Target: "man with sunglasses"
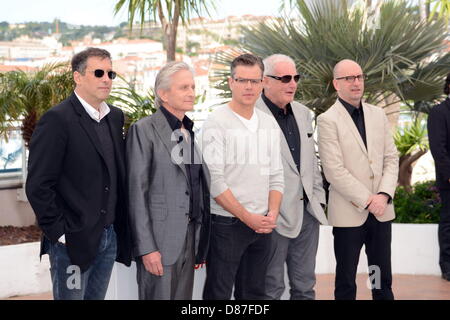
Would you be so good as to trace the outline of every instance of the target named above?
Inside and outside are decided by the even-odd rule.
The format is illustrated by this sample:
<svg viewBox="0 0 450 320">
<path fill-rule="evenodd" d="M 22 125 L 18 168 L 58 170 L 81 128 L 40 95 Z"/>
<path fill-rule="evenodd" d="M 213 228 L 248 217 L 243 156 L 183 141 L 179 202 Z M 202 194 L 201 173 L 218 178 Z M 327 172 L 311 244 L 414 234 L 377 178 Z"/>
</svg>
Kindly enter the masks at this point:
<svg viewBox="0 0 450 320">
<path fill-rule="evenodd" d="M 318 129 L 319 153 L 323 169 L 330 186 L 328 209 L 328 219 L 333 228 L 336 263 L 335 300 L 356 300 L 356 285 L 355 280 L 361 248 L 365 246 L 372 283 L 372 296 L 374 300 L 393 300 L 391 264 L 391 223 L 395 216 L 393 202 L 398 176 L 398 153 L 393 141 L 390 125 L 383 109 L 366 103 L 362 101 L 365 77 L 360 66 L 356 62 L 346 59 L 337 63 L 333 71 L 333 84 L 337 92 L 338 98 L 335 104 L 318 117 Z"/>
<path fill-rule="evenodd" d="M 319 238 L 319 223 L 327 224 L 327 220 L 321 205 L 325 206 L 326 200 L 315 150 L 312 125 L 311 112 L 308 108 L 294 100 L 298 82 L 300 78 L 294 62 L 290 57 L 276 53 L 264 59 L 264 69 L 263 92 L 256 103 L 256 107 L 275 119 L 280 127 L 284 135 L 281 140 L 281 150 L 285 185 L 285 189 L 276 228 L 271 235 L 271 256 L 266 279 L 266 298 L 271 299 L 280 299 L 285 290 L 284 273 L 284 265 L 286 262 L 290 286 L 290 300 L 310 300 L 315 299 L 315 264 Z"/>
<path fill-rule="evenodd" d="M 255 107 L 255 103 L 261 92 L 264 67 L 261 58 L 250 54 L 244 54 L 235 58 L 231 64 L 231 75 L 228 81 L 232 94 L 231 101 L 227 104 L 217 107 L 204 124 L 202 130 L 203 154 L 211 174 L 211 242 L 206 266 L 207 275 L 203 295 L 205 300 L 230 299 L 234 284 L 234 296 L 236 300 L 249 299 L 263 299 L 265 295 L 265 280 L 270 251 L 270 234 L 276 224 L 284 186 L 280 150 L 280 131 L 274 119 Z"/>
<path fill-rule="evenodd" d="M 31 139 L 26 193 L 43 233 L 41 244 L 41 255 L 49 253 L 54 300 L 99 300 L 105 297 L 115 259 L 129 266 L 131 261 L 131 241 L 125 203 L 125 173 L 123 128 L 124 116 L 121 110 L 105 103 L 111 91 L 112 81 L 116 75 L 112 68 L 111 56 L 108 51 L 96 48 L 89 48 L 76 54 L 72 59 L 72 68 L 75 85 L 74 93 L 65 100 L 45 113 L 39 121 Z"/>
</svg>

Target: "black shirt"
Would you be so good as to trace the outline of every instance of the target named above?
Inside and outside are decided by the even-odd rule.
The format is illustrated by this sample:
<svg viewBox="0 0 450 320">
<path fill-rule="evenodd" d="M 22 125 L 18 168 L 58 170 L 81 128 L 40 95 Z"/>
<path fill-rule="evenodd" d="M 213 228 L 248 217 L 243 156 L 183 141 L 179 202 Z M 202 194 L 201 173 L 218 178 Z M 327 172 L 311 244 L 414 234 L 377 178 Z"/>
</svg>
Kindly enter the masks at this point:
<svg viewBox="0 0 450 320">
<path fill-rule="evenodd" d="M 357 108 L 343 100 L 344 99 L 339 98 L 339 100 L 343 105 L 349 113 L 353 120 L 356 126 L 367 149 L 366 133 L 364 119 L 364 115 L 362 106 L 361 101 L 359 108 Z M 380 192 L 377 194 L 383 194 L 387 196 L 388 198 L 388 203 L 392 203 L 392 199 L 390 195 L 384 192 Z M 367 209 L 368 205 L 366 208 Z"/>
<path fill-rule="evenodd" d="M 362 105 L 360 101 L 360 106 L 357 108 L 340 98 L 339 99 L 340 103 L 341 102 L 348 112 L 353 120 L 357 129 L 358 130 L 366 148 L 367 149 L 366 133 L 364 119 L 364 115 Z"/>
<path fill-rule="evenodd" d="M 181 121 L 161 105 L 160 109 L 165 116 L 172 130 L 177 132 L 178 139 L 177 143 L 180 143 L 184 141 L 184 136 L 180 130 L 183 126 L 189 132 L 190 138 L 190 146 L 181 149 L 181 152 L 187 150 L 190 154 L 186 155 L 182 154 L 189 182 L 189 190 L 186 191 L 190 197 L 189 216 L 191 220 L 200 217 L 200 205 L 201 183 L 201 172 L 202 168 L 201 163 L 195 163 L 194 133 L 193 130 L 194 123 L 185 115 L 182 121 Z"/>
<path fill-rule="evenodd" d="M 265 103 L 268 107 L 271 112 L 274 116 L 282 131 L 286 140 L 295 164 L 299 173 L 300 173 L 301 142 L 299 130 L 297 122 L 293 113 L 291 103 L 287 104 L 285 114 L 284 110 L 276 105 L 262 93 L 262 98 Z M 303 189 L 303 197 L 305 205 L 308 201 L 308 197 Z"/>
<path fill-rule="evenodd" d="M 263 92 L 262 98 L 266 105 L 267 105 L 274 116 L 280 127 L 288 144 L 291 154 L 296 165 L 298 171 L 300 172 L 300 160 L 301 144 L 299 131 L 296 119 L 295 119 L 290 102 L 286 107 L 286 114 L 284 110 L 276 105 L 266 97 Z"/>
</svg>

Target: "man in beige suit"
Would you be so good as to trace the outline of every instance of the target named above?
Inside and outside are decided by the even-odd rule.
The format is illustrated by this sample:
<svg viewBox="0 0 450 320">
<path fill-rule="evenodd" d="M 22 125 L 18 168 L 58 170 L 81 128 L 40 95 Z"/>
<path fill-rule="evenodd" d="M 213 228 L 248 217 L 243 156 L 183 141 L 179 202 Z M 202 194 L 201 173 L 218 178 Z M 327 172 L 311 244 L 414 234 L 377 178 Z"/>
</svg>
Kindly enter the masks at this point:
<svg viewBox="0 0 450 320">
<path fill-rule="evenodd" d="M 339 97 L 335 104 L 318 117 L 319 153 L 325 175 L 330 184 L 328 207 L 328 219 L 333 228 L 336 263 L 335 299 L 356 299 L 356 287 L 355 280 L 359 256 L 363 244 L 365 245 L 369 268 L 373 272 L 372 293 L 373 299 L 394 299 L 391 287 L 392 282 L 391 265 L 391 222 L 395 217 L 392 201 L 397 184 L 398 170 L 398 155 L 393 140 L 388 120 L 382 108 L 370 105 L 361 101 L 363 95 L 365 76 L 360 66 L 352 60 L 341 60 L 333 70 L 333 84 Z"/>
<path fill-rule="evenodd" d="M 272 250 L 266 278 L 266 299 L 280 299 L 285 290 L 284 275 L 284 266 L 286 262 L 290 286 L 290 300 L 308 300 L 315 299 L 314 287 L 316 282 L 315 271 L 315 266 L 319 237 L 319 223 L 327 224 L 327 220 L 321 205 L 325 206 L 325 193 L 322 183 L 322 177 L 318 166 L 312 127 L 311 111 L 300 103 L 293 101 L 300 76 L 297 72 L 294 61 L 290 57 L 280 54 L 268 56 L 264 61 L 265 66 L 263 84 L 264 91 L 255 106 L 275 119 L 284 134 L 281 140 L 281 149 L 285 186 L 284 193 L 276 228 L 271 235 Z"/>
</svg>

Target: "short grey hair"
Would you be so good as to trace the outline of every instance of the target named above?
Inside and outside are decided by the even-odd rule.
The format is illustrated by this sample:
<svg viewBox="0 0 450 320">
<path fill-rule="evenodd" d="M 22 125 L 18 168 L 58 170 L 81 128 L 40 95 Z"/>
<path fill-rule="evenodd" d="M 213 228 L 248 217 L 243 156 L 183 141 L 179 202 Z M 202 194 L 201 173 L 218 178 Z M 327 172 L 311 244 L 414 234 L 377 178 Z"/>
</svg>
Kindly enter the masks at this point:
<svg viewBox="0 0 450 320">
<path fill-rule="evenodd" d="M 184 62 L 177 61 L 173 61 L 166 64 L 158 73 L 155 80 L 154 90 L 155 96 L 155 107 L 157 108 L 161 107 L 163 102 L 161 98 L 158 93 L 158 90 L 168 90 L 171 85 L 171 79 L 174 74 L 180 71 L 185 70 L 190 71 L 194 77 L 194 73 L 195 75 L 193 68 Z"/>
<path fill-rule="evenodd" d="M 286 55 L 282 54 L 274 54 L 267 57 L 263 60 L 264 66 L 264 76 L 268 75 L 272 75 L 274 74 L 276 65 L 281 62 L 291 63 L 296 69 L 296 64 L 292 58 Z"/>
</svg>

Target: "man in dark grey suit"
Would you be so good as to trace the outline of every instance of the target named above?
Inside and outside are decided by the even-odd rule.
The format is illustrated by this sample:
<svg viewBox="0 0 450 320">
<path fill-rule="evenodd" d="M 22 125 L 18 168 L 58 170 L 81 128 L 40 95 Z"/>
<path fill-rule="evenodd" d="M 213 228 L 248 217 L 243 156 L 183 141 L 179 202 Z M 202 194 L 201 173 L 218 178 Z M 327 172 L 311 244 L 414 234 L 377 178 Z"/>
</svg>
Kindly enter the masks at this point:
<svg viewBox="0 0 450 320">
<path fill-rule="evenodd" d="M 137 267 L 137 279 L 139 290 L 139 299 L 192 299 L 195 264 L 204 263 L 208 246 L 210 214 L 209 203 L 208 174 L 206 166 L 201 163 L 201 156 L 194 141 L 193 122 L 184 114 L 193 109 L 195 97 L 195 87 L 192 69 L 184 62 L 170 62 L 159 71 L 155 83 L 156 105 L 158 109 L 156 113 L 139 121 L 131 126 L 126 140 L 129 205 L 129 210 L 134 243 L 133 244 Z"/>
</svg>

